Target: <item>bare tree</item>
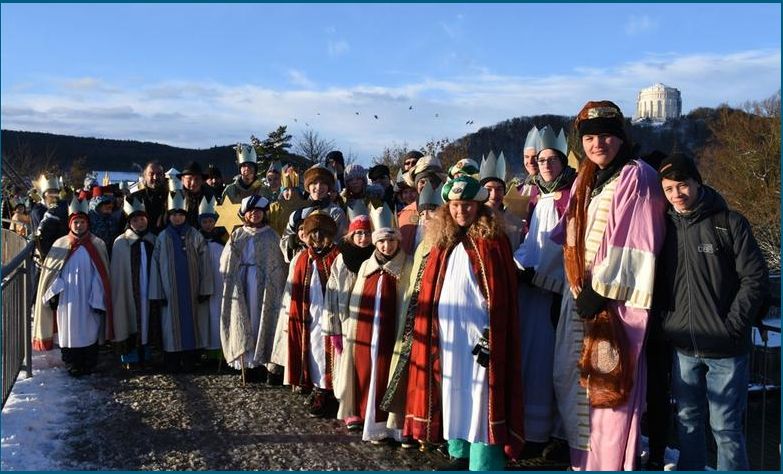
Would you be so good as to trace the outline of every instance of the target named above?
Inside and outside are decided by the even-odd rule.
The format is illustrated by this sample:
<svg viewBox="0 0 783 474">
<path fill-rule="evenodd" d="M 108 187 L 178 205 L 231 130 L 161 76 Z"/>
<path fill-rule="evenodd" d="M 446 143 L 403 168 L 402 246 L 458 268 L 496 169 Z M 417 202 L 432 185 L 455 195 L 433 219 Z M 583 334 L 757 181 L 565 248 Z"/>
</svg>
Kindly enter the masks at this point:
<svg viewBox="0 0 783 474">
<path fill-rule="evenodd" d="M 706 182 L 718 190 L 725 198 L 731 207 L 745 216 L 752 225 L 754 234 L 766 258 L 770 270 L 780 270 L 781 221 L 780 194 L 781 166 L 780 160 L 781 146 L 781 98 L 779 92 L 770 98 L 756 102 L 748 102 L 739 109 L 720 107 L 715 118 L 709 125 L 714 135 L 713 141 L 700 152 L 700 166 Z"/>
<path fill-rule="evenodd" d="M 301 137 L 296 140 L 293 148 L 295 152 L 315 162 L 322 162 L 326 154 L 330 151 L 335 148 L 335 142 L 321 137 L 318 133 L 310 128 L 306 128 L 302 133 Z"/>
</svg>

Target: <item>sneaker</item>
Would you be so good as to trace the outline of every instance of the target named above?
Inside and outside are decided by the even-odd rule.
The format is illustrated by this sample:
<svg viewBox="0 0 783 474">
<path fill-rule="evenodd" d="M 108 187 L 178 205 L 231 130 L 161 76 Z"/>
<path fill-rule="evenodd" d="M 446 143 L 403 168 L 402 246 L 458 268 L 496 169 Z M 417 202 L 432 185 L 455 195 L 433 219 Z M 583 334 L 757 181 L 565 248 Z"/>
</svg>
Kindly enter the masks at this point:
<svg viewBox="0 0 783 474">
<path fill-rule="evenodd" d="M 451 457 L 449 462 L 441 466 L 436 469 L 438 471 L 465 471 L 469 470 L 469 458 L 455 458 Z"/>
</svg>

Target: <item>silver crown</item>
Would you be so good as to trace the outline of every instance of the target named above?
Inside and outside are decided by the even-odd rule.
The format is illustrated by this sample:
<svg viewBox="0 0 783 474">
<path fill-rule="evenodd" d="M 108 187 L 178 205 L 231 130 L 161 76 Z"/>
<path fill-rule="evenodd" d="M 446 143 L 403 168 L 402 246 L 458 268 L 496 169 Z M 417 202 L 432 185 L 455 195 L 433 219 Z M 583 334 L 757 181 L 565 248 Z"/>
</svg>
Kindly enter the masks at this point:
<svg viewBox="0 0 783 474">
<path fill-rule="evenodd" d="M 136 212 L 146 212 L 145 206 L 143 200 L 139 199 L 138 200 L 131 198 L 126 198 L 123 205 L 123 210 L 126 215 L 130 215 Z"/>
<path fill-rule="evenodd" d="M 536 153 L 541 150 L 538 147 L 539 135 L 539 131 L 536 126 L 533 126 L 526 136 L 525 145 L 524 143 L 523 149 L 532 148 L 536 150 Z"/>
<path fill-rule="evenodd" d="M 347 213 L 347 217 L 349 222 L 353 221 L 355 218 L 361 215 L 370 216 L 370 211 L 363 199 L 355 199 L 350 202 L 346 207 Z"/>
<path fill-rule="evenodd" d="M 52 190 L 59 191 L 61 188 L 59 184 L 59 179 L 55 177 L 48 178 L 44 175 L 41 175 L 37 182 L 37 186 L 41 194 L 45 193 L 48 190 Z"/>
<path fill-rule="evenodd" d="M 567 156 L 567 143 L 565 139 L 565 135 L 561 129 L 561 134 L 559 136 L 555 134 L 553 129 L 548 125 L 540 130 L 538 151 L 549 149 L 555 149 Z"/>
<path fill-rule="evenodd" d="M 374 232 L 381 229 L 388 229 L 397 230 L 398 228 L 396 216 L 394 214 L 385 202 L 382 206 L 377 208 L 373 206 L 370 210 L 370 218 Z"/>
<path fill-rule="evenodd" d="M 503 151 L 497 159 L 491 150 L 486 158 L 482 160 L 480 168 L 480 180 L 491 179 L 493 178 L 505 182 L 506 178 L 506 162 Z"/>
<path fill-rule="evenodd" d="M 240 143 L 233 147 L 236 153 L 238 166 L 244 163 L 248 163 L 257 164 L 257 155 L 254 147 L 248 144 Z"/>
<path fill-rule="evenodd" d="M 444 203 L 441 195 L 442 185 L 441 185 L 436 189 L 434 189 L 429 181 L 427 181 L 424 186 L 421 193 L 419 194 L 417 203 L 419 208 L 422 208 L 424 206 L 432 206 L 439 207 Z"/>
<path fill-rule="evenodd" d="M 199 208 L 198 212 L 199 216 L 206 214 L 212 214 L 217 215 L 217 210 L 216 212 L 215 206 L 217 205 L 217 201 L 214 195 L 211 199 L 207 200 L 207 198 L 203 197 L 199 204 Z"/>
<path fill-rule="evenodd" d="M 89 210 L 89 200 L 85 199 L 84 201 L 79 201 L 75 196 L 70 203 L 68 207 L 68 215 L 70 216 L 77 213 L 88 214 Z"/>
<path fill-rule="evenodd" d="M 167 202 L 167 210 L 170 211 L 175 210 L 179 210 L 187 212 L 187 208 L 184 197 L 182 191 L 175 191 L 169 194 Z"/>
</svg>

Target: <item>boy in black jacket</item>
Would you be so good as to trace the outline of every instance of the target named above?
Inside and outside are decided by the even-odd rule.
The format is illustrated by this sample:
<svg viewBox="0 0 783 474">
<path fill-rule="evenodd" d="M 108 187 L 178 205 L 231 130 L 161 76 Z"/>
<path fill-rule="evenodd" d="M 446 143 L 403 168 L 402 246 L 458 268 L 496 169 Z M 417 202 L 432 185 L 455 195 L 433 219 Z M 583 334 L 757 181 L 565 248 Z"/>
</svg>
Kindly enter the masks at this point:
<svg viewBox="0 0 783 474">
<path fill-rule="evenodd" d="M 659 169 L 663 191 L 671 206 L 667 214 L 667 234 L 660 260 L 663 268 L 657 274 L 667 276 L 658 281 L 656 306 L 661 309 L 663 334 L 673 347 L 672 390 L 677 402 L 677 429 L 681 450 L 677 470 L 703 470 L 706 464 L 706 447 L 704 424 L 708 413 L 711 428 L 718 447 L 717 470 L 745 470 L 749 468 L 743 431 L 743 417 L 746 406 L 752 326 L 764 300 L 768 276 L 766 265 L 747 220 L 737 212 L 728 210 L 726 203 L 717 191 L 704 184 L 692 158 L 676 152 L 663 160 Z"/>
</svg>

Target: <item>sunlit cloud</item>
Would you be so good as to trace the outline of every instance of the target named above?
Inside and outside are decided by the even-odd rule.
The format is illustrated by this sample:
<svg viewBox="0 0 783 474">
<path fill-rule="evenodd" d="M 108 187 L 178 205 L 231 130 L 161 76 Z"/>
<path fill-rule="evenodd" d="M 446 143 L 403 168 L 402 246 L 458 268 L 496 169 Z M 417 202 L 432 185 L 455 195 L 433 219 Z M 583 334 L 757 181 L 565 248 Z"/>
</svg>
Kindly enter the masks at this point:
<svg viewBox="0 0 783 474">
<path fill-rule="evenodd" d="M 317 88 L 304 72 L 293 69 L 286 72 L 292 87 L 275 89 L 254 84 L 229 85 L 216 82 L 169 81 L 129 85 L 87 81 L 82 78 L 59 78 L 40 89 L 12 88 L 3 89 L 0 116 L 4 128 L 110 138 L 148 140 L 184 147 L 201 148 L 249 140 L 251 134 L 262 136 L 282 124 L 295 136 L 309 127 L 346 150 L 351 149 L 364 164 L 381 153 L 384 147 L 397 142 L 419 147 L 432 138 L 456 138 L 513 117 L 546 114 L 573 115 L 589 99 L 609 99 L 617 102 L 628 116 L 633 114 L 637 91 L 659 81 L 682 91 L 684 113 L 699 106 L 714 107 L 722 103 L 735 105 L 773 95 L 780 87 L 780 49 L 738 52 L 734 54 L 650 55 L 635 61 L 601 69 L 576 66 L 568 73 L 545 76 L 510 76 L 495 74 L 488 70 L 464 76 L 411 78 L 397 85 L 357 84 L 345 87 Z"/>
</svg>

